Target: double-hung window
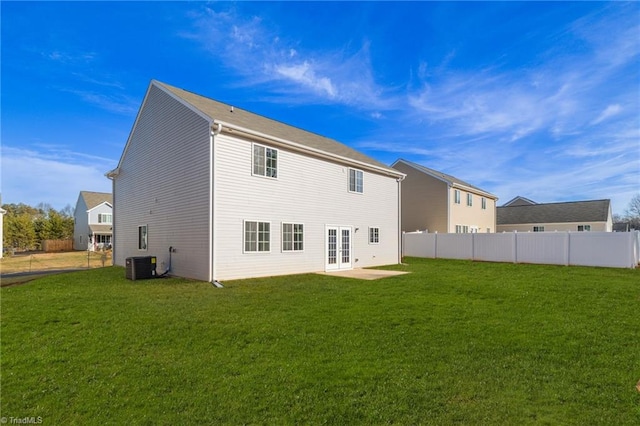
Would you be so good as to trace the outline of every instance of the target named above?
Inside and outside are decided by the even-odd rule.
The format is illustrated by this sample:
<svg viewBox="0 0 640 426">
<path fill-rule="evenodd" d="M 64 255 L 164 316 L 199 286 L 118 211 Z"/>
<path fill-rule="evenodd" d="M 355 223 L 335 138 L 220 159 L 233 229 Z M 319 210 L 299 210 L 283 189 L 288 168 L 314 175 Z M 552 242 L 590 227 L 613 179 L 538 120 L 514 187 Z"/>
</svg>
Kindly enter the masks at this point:
<svg viewBox="0 0 640 426">
<path fill-rule="evenodd" d="M 286 223 L 282 223 L 282 250 L 286 252 L 293 251 L 304 251 L 304 224 Z"/>
<path fill-rule="evenodd" d="M 363 171 L 349 168 L 349 191 L 357 193 L 363 193 Z"/>
<path fill-rule="evenodd" d="M 278 149 L 276 149 L 257 144 L 253 144 L 253 174 L 255 175 L 273 178 L 277 178 Z"/>
<path fill-rule="evenodd" d="M 486 210 L 486 198 L 482 197 L 481 200 L 481 208 L 484 210 Z"/>
<path fill-rule="evenodd" d="M 591 226 L 589 225 L 578 225 L 577 230 L 578 228 L 578 232 L 590 232 L 591 230 Z"/>
<path fill-rule="evenodd" d="M 98 215 L 98 223 L 112 224 L 112 214 L 101 213 L 99 214 Z"/>
<path fill-rule="evenodd" d="M 138 249 L 141 250 L 147 250 L 148 244 L 148 230 L 147 225 L 140 225 L 142 226 L 138 226 Z"/>
<path fill-rule="evenodd" d="M 533 232 L 543 232 L 545 231 L 545 227 L 543 226 L 533 226 Z"/>
<path fill-rule="evenodd" d="M 454 203 L 456 204 L 460 204 L 461 202 L 461 198 L 460 191 L 458 190 L 454 190 Z"/>
<path fill-rule="evenodd" d="M 471 193 L 467 193 L 467 206 L 472 206 L 473 202 L 473 197 Z"/>
<path fill-rule="evenodd" d="M 379 244 L 379 228 L 377 227 L 369 227 L 369 244 Z"/>
<path fill-rule="evenodd" d="M 246 221 L 244 223 L 244 252 L 270 252 L 270 222 Z"/>
</svg>

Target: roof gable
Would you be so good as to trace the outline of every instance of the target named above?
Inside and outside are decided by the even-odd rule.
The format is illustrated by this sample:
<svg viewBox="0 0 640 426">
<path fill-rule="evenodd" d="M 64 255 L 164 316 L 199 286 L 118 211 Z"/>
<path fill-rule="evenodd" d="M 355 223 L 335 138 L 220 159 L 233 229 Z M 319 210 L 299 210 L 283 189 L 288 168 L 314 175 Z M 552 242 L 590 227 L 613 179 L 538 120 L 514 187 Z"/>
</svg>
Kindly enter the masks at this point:
<svg viewBox="0 0 640 426">
<path fill-rule="evenodd" d="M 88 211 L 103 203 L 108 203 L 111 207 L 113 204 L 113 197 L 111 193 L 94 192 L 86 191 L 81 191 L 79 196 L 83 199 Z"/>
<path fill-rule="evenodd" d="M 546 223 L 589 222 L 607 222 L 610 212 L 610 200 L 605 199 L 603 200 L 594 200 L 571 202 L 552 203 L 528 205 L 502 206 L 497 208 L 497 224 L 502 225 L 523 224 Z"/>
<path fill-rule="evenodd" d="M 403 174 L 374 159 L 335 140 L 313 133 L 298 128 L 206 97 L 161 82 L 154 80 L 150 84 L 161 89 L 186 105 L 202 116 L 209 119 L 212 123 L 226 123 L 276 138 L 284 142 L 289 142 L 298 146 L 304 147 L 311 151 L 326 154 L 333 157 L 367 165 L 399 177 Z"/>
<path fill-rule="evenodd" d="M 503 206 L 516 206 L 529 205 L 533 205 L 537 204 L 537 203 L 527 198 L 521 196 L 517 196 L 512 199 L 504 204 Z"/>
<path fill-rule="evenodd" d="M 446 183 L 452 187 L 458 187 L 470 190 L 486 196 L 490 198 L 497 199 L 498 197 L 480 188 L 466 182 L 453 176 L 403 159 L 397 159 L 392 165 L 393 168 L 400 162 L 418 171 L 433 177 Z"/>
</svg>

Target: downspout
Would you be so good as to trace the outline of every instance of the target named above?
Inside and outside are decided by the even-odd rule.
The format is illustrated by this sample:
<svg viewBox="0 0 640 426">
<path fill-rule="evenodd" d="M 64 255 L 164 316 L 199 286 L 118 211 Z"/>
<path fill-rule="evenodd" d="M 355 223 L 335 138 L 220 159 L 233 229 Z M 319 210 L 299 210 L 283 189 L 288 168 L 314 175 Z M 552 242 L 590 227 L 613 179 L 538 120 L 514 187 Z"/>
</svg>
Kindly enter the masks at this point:
<svg viewBox="0 0 640 426">
<path fill-rule="evenodd" d="M 399 256 L 398 260 L 398 264 L 402 264 L 403 254 L 403 244 L 402 221 L 402 207 L 401 200 L 402 202 L 401 188 L 401 184 L 405 177 L 404 176 L 397 179 L 398 189 L 398 246 L 399 244 L 398 251 Z"/>
<path fill-rule="evenodd" d="M 218 135 L 222 129 L 222 125 L 220 124 L 211 123 L 210 142 L 210 154 L 209 158 L 210 170 L 209 182 L 210 188 L 209 201 L 210 199 L 209 212 L 209 233 L 210 237 L 209 246 L 209 282 L 214 282 L 216 272 L 214 254 L 215 256 L 215 238 L 214 223 L 215 201 L 215 189 L 214 185 L 215 167 L 215 157 L 214 153 L 215 145 L 214 141 L 216 135 Z"/>
</svg>

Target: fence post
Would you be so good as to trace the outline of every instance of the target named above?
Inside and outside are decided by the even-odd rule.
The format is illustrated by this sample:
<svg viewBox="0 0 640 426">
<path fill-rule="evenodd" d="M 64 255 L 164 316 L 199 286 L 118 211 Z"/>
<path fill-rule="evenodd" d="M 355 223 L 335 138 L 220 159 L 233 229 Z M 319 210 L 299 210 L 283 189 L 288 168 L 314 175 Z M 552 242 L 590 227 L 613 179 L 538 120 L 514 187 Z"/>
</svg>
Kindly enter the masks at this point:
<svg viewBox="0 0 640 426">
<path fill-rule="evenodd" d="M 435 234 L 434 243 L 434 259 L 438 259 L 438 233 L 436 230 Z"/>
<path fill-rule="evenodd" d="M 475 233 L 472 233 L 472 254 L 472 261 L 475 261 Z"/>
<path fill-rule="evenodd" d="M 513 248 L 512 252 L 513 256 L 513 263 L 518 263 L 517 252 L 517 230 L 513 232 Z"/>
<path fill-rule="evenodd" d="M 565 243 L 565 266 L 569 266 L 570 262 L 570 232 L 566 230 Z"/>
</svg>

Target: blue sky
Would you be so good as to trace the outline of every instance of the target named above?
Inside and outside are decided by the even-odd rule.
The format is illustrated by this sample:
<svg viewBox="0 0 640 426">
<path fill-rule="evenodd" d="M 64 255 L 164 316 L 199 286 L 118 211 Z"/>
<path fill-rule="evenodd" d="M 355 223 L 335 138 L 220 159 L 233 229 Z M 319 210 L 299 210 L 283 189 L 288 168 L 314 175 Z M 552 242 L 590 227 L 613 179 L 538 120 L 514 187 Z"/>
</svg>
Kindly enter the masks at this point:
<svg viewBox="0 0 640 426">
<path fill-rule="evenodd" d="M 57 208 L 75 204 L 79 190 L 111 191 L 111 183 L 103 174 L 116 166 L 151 78 L 156 79 L 341 141 L 385 163 L 404 158 L 453 175 L 499 196 L 499 205 L 518 195 L 540 202 L 611 198 L 614 213 L 622 213 L 635 193 L 640 192 L 640 3 L 636 2 L 392 2 L 1 2 L 2 63 L 1 68 L 2 203 L 49 203 Z"/>
</svg>

